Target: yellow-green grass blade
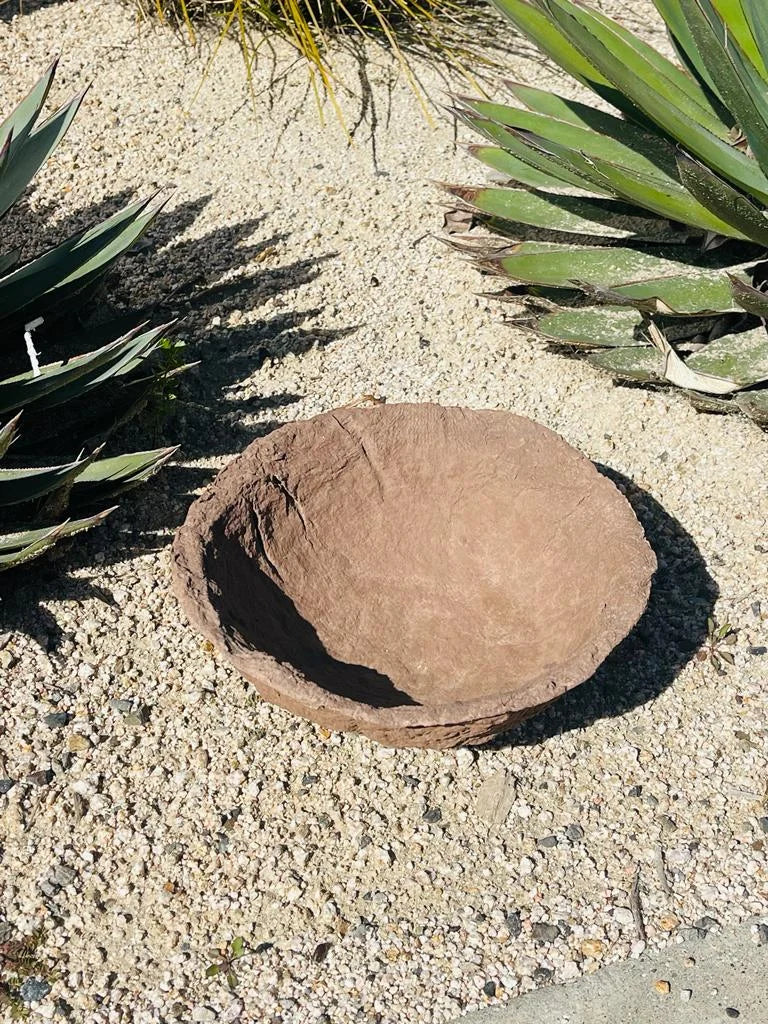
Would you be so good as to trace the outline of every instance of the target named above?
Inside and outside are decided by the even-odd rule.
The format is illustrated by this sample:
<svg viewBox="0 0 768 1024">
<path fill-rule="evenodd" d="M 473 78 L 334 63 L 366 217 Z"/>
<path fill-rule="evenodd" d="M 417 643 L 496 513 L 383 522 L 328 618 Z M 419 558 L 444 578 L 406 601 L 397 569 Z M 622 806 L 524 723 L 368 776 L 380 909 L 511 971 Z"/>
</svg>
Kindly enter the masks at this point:
<svg viewBox="0 0 768 1024">
<path fill-rule="evenodd" d="M 604 307 L 585 307 L 546 314 L 537 320 L 535 332 L 553 344 L 592 348 L 641 347 L 650 345 L 642 329 L 645 318 L 639 310 Z"/>
<path fill-rule="evenodd" d="M 709 0 L 679 0 L 690 31 L 722 101 L 733 114 L 739 126 L 746 136 L 756 159 L 764 168 L 768 168 L 768 90 L 765 80 L 744 54 Z"/>
<path fill-rule="evenodd" d="M 37 172 L 60 142 L 70 125 L 82 101 L 85 91 L 83 91 L 28 135 L 22 138 L 13 137 L 7 159 L 0 174 L 0 217 L 6 212 L 24 192 Z"/>
<path fill-rule="evenodd" d="M 43 554 L 62 538 L 74 535 L 101 524 L 115 508 L 110 508 L 89 517 L 73 520 L 67 520 L 53 527 L 4 534 L 0 534 L 0 571 L 8 570 Z"/>
<path fill-rule="evenodd" d="M 768 180 L 755 160 L 738 150 L 690 112 L 689 105 L 680 102 L 681 96 L 668 80 L 664 80 L 649 62 L 619 34 L 606 26 L 607 19 L 599 19 L 567 0 L 544 0 L 552 18 L 571 37 L 582 52 L 623 90 L 636 106 L 665 132 L 719 173 L 762 201 L 768 201 Z"/>
<path fill-rule="evenodd" d="M 649 216 L 645 211 L 608 199 L 561 195 L 533 190 L 491 186 L 472 188 L 457 186 L 446 186 L 449 191 L 478 212 L 510 222 L 505 234 L 514 234 L 514 225 L 526 225 L 559 232 L 618 239 L 639 239 L 667 244 L 679 239 L 681 232 L 673 230 L 667 220 Z"/>
</svg>

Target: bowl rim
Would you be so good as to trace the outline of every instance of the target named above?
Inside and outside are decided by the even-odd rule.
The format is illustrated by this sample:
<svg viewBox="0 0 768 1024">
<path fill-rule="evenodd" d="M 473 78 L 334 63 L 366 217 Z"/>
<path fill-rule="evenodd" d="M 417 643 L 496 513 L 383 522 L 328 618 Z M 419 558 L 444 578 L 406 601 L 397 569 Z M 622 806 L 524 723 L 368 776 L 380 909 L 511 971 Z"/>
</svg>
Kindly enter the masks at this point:
<svg viewBox="0 0 768 1024">
<path fill-rule="evenodd" d="M 191 506 L 183 525 L 178 529 L 172 545 L 173 590 L 192 627 L 209 641 L 249 681 L 279 703 L 283 699 L 307 718 L 319 715 L 343 718 L 363 730 L 404 729 L 424 729 L 512 715 L 547 704 L 589 679 L 610 653 L 633 629 L 646 609 L 657 560 L 631 505 L 615 484 L 595 467 L 594 463 L 554 431 L 532 419 L 503 409 L 475 409 L 431 403 L 404 402 L 368 407 L 345 407 L 324 412 L 305 420 L 288 421 L 254 441 L 219 472 Z M 412 410 L 439 409 L 473 416 L 492 416 L 521 420 L 533 425 L 558 445 L 563 445 L 593 467 L 597 486 L 616 496 L 616 514 L 623 514 L 625 528 L 636 549 L 637 585 L 631 591 L 636 600 L 622 605 L 625 614 L 617 616 L 614 609 L 606 609 L 605 626 L 556 671 L 556 679 L 546 670 L 520 688 L 487 696 L 430 705 L 424 704 L 378 707 L 329 691 L 287 663 L 237 642 L 224 627 L 210 598 L 204 571 L 204 531 L 231 505 L 229 494 L 224 501 L 220 492 L 228 477 L 236 475 L 240 463 L 266 444 L 272 445 L 281 435 L 308 428 L 314 422 L 342 413 L 387 415 L 389 411 L 405 408 Z"/>
</svg>

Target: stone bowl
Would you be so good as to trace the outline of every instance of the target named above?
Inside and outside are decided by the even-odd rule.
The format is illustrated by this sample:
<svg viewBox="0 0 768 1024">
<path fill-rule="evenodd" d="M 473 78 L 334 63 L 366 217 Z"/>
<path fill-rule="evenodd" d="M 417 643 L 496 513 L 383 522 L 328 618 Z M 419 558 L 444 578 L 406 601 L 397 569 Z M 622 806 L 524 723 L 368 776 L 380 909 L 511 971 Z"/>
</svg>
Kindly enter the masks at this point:
<svg viewBox="0 0 768 1024">
<path fill-rule="evenodd" d="M 612 482 L 554 432 L 509 412 L 405 404 L 343 409 L 280 427 L 236 457 L 192 506 L 173 546 L 175 591 L 191 623 L 255 686 L 264 698 L 328 728 L 356 731 L 391 746 L 446 747 L 482 742 L 531 715 L 588 678 L 638 621 L 646 606 L 656 559 L 631 508 Z"/>
</svg>

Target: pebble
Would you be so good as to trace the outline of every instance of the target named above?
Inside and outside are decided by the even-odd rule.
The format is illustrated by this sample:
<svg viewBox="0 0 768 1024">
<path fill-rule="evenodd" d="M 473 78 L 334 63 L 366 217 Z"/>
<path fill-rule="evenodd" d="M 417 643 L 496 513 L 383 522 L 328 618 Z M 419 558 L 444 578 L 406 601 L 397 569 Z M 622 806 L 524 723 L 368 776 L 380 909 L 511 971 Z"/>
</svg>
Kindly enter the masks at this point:
<svg viewBox="0 0 768 1024">
<path fill-rule="evenodd" d="M 67 747 L 70 752 L 75 753 L 85 752 L 91 748 L 91 742 L 87 737 L 79 733 L 72 733 L 67 739 Z"/>
<path fill-rule="evenodd" d="M 52 770 L 48 769 L 31 772 L 26 779 L 31 785 L 38 787 L 43 787 L 49 785 L 53 780 L 54 774 Z"/>
<path fill-rule="evenodd" d="M 690 1001 L 693 993 L 691 989 L 682 989 L 680 992 L 680 997 L 681 1001 L 686 1002 Z"/>
<path fill-rule="evenodd" d="M 23 1002 L 28 1003 L 38 1002 L 44 999 L 51 991 L 51 985 L 43 979 L 36 977 L 27 977 L 19 987 L 19 995 Z"/>
<path fill-rule="evenodd" d="M 52 729 L 57 729 L 65 727 L 68 723 L 70 719 L 69 713 L 64 712 L 54 712 L 45 716 L 43 720 L 46 726 Z"/>
<path fill-rule="evenodd" d="M 535 939 L 540 942 L 552 943 L 559 937 L 559 930 L 556 925 L 541 923 L 537 923 L 532 926 L 532 934 Z"/>
<path fill-rule="evenodd" d="M 5 795 L 12 789 L 15 784 L 14 780 L 6 778 L 0 778 L 0 795 Z"/>
<path fill-rule="evenodd" d="M 733 1007 L 726 1007 L 725 1011 L 727 1016 L 734 1019 L 740 1017 L 740 1011 Z"/>
<path fill-rule="evenodd" d="M 654 983 L 654 988 L 657 993 L 661 995 L 668 995 L 671 990 L 671 986 L 669 981 L 665 980 L 656 980 Z"/>
<path fill-rule="evenodd" d="M 522 921 L 520 912 L 515 910 L 507 913 L 505 920 L 505 924 L 511 937 L 515 938 L 519 937 L 522 931 Z"/>
<path fill-rule="evenodd" d="M 581 951 L 584 956 L 595 957 L 603 956 L 602 955 L 605 949 L 605 945 L 603 941 L 595 939 L 585 939 L 581 944 Z"/>
</svg>

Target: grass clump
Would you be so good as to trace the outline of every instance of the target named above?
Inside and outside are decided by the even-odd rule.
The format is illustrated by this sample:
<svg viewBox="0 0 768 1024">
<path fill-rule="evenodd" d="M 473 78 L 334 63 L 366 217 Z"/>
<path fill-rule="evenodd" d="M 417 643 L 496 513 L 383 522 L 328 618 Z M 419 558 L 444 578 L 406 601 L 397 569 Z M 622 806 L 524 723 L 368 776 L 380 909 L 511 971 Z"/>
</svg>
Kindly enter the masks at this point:
<svg viewBox="0 0 768 1024">
<path fill-rule="evenodd" d="M 434 58 L 474 81 L 473 73 L 479 68 L 495 66 L 489 55 L 488 39 L 481 25 L 487 16 L 485 5 L 477 0 L 301 0 L 134 0 L 144 17 L 155 17 L 184 31 L 192 43 L 196 41 L 198 25 L 206 23 L 219 25 L 220 39 L 230 36 L 237 39 L 245 58 L 249 79 L 261 50 L 275 36 L 285 39 L 306 62 L 312 86 L 319 100 L 323 94 L 329 97 L 339 118 L 343 121 L 336 99 L 336 88 L 346 85 L 339 77 L 331 55 L 335 45 L 354 46 L 367 39 L 374 39 L 388 46 L 396 56 L 411 86 L 421 96 L 411 58 L 417 56 Z"/>
</svg>

